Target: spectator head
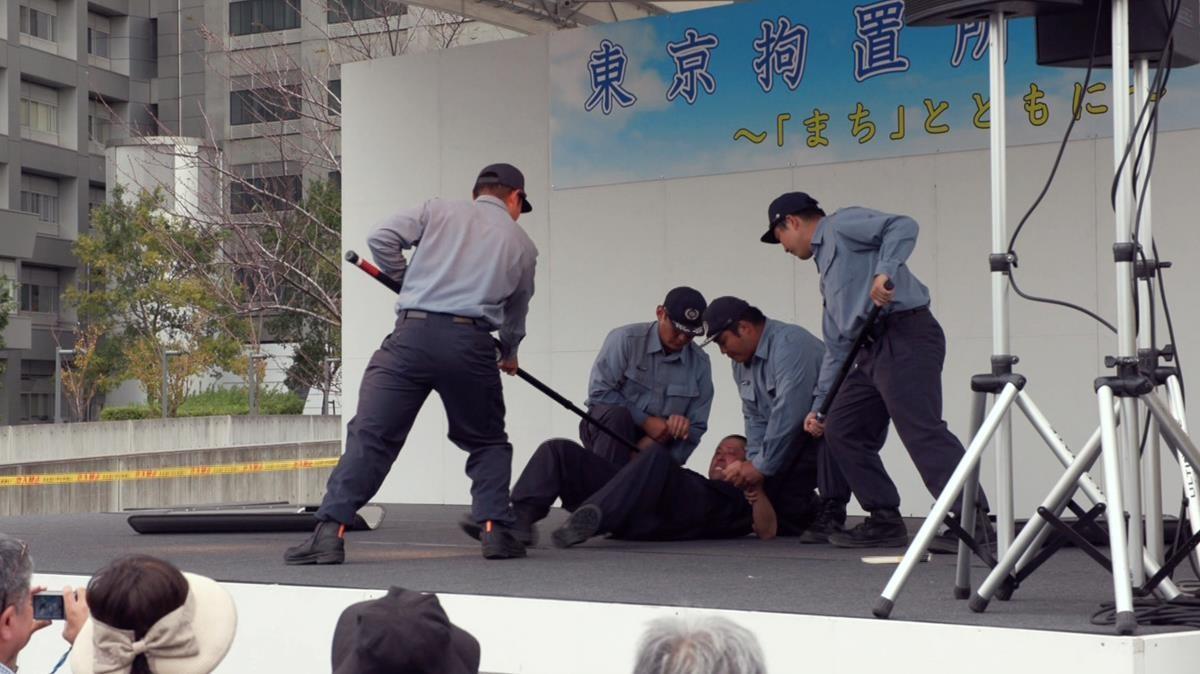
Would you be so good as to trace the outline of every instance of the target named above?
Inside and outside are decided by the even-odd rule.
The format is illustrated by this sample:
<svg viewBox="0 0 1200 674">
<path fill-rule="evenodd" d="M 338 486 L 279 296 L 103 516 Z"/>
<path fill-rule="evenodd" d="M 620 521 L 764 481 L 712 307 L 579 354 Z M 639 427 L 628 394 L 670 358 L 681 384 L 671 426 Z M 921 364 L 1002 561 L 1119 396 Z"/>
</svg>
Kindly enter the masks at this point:
<svg viewBox="0 0 1200 674">
<path fill-rule="evenodd" d="M 87 595 L 91 617 L 80 632 L 71 655 L 71 669 L 76 674 L 204 674 L 216 668 L 231 647 L 236 627 L 236 609 L 228 592 L 212 579 L 180 571 L 168 562 L 151 556 L 135 555 L 116 560 L 97 573 L 88 584 Z"/>
<path fill-rule="evenodd" d="M 757 640 L 749 631 L 726 619 L 718 617 L 687 619 L 669 617 L 653 620 L 642 638 L 633 674 L 767 674 L 763 656 Z"/>
<path fill-rule="evenodd" d="M 11 664 L 28 642 L 31 635 L 38 625 L 33 617 L 31 583 L 33 567 L 26 542 L 0 533 L 0 608 L 0 662 Z"/>
<path fill-rule="evenodd" d="M 479 644 L 470 634 L 451 623 L 435 596 L 392 587 L 384 597 L 351 605 L 340 615 L 335 631 L 332 648 L 332 674 L 391 674 L 398 671 L 407 674 L 478 674 L 480 658 Z"/>
</svg>

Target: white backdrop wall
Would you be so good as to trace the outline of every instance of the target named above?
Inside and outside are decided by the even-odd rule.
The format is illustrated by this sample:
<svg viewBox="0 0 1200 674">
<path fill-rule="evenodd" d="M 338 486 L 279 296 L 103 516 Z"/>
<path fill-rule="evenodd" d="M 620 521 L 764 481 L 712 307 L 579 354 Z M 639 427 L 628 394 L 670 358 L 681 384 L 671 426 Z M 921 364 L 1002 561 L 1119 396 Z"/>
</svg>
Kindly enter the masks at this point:
<svg viewBox="0 0 1200 674">
<path fill-rule="evenodd" d="M 991 330 L 987 260 L 990 245 L 989 164 L 986 150 L 555 191 L 550 176 L 548 38 L 540 36 L 344 66 L 344 246 L 364 252 L 366 231 L 385 214 L 432 197 L 467 198 L 478 168 L 495 161 L 510 161 L 524 170 L 535 211 L 519 221 L 540 249 L 535 293 L 519 361 L 525 369 L 581 404 L 591 363 L 608 329 L 631 321 L 649 320 L 668 288 L 688 283 L 710 298 L 728 294 L 742 296 L 772 316 L 819 332 L 821 307 L 815 267 L 758 242 L 769 200 L 787 190 L 808 190 L 829 211 L 856 203 L 916 217 L 922 236 L 909 265 L 932 290 L 933 308 L 948 334 L 948 356 L 943 374 L 946 419 L 964 441 L 969 423 L 969 376 L 989 369 Z M 1107 197 L 1113 161 L 1109 139 L 1081 139 L 1071 144 L 1054 188 L 1020 239 L 1019 283 L 1028 291 L 1071 299 L 1110 318 L 1115 315 L 1111 247 L 1114 227 Z M 1092 382 L 1115 347 L 1110 335 L 1081 314 L 1012 299 L 1013 347 L 1032 394 L 1072 449 L 1078 449 L 1097 424 Z M 1169 133 L 1160 138 L 1153 222 L 1164 258 L 1177 263 L 1168 273 L 1184 364 L 1197 358 L 1197 320 L 1189 294 L 1191 267 L 1200 260 L 1200 232 L 1193 224 L 1194 159 L 1200 152 L 1200 131 Z M 446 420 L 437 397 L 430 397 L 377 501 L 466 504 L 469 484 L 463 473 L 465 455 L 446 440 Z M 394 323 L 391 293 L 348 265 L 344 275 L 345 410 L 354 410 L 365 363 Z M 578 420 L 518 379 L 505 379 L 508 430 L 514 446 L 514 479 L 539 442 L 554 436 L 576 436 Z M 1017 516 L 1028 516 L 1061 470 L 1023 419 L 1015 421 Z M 739 402 L 726 359 L 713 349 L 715 399 L 708 435 L 688 465 L 702 470 L 718 438 L 743 429 Z M 1014 224 L 1042 185 L 1056 150 L 1052 145 L 1011 148 L 1009 212 Z M 901 490 L 905 514 L 925 514 L 932 501 L 893 432 L 882 456 Z M 1167 511 L 1177 509 L 1178 480 L 1169 465 Z M 994 485 L 994 456 L 985 454 L 984 486 Z"/>
</svg>

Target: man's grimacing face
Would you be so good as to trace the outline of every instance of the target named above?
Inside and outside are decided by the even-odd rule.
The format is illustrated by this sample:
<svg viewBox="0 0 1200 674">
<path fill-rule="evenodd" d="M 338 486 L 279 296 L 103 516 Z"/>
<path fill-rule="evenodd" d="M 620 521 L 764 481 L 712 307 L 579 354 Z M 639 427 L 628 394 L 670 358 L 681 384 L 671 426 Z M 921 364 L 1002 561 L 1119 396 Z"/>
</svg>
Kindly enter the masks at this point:
<svg viewBox="0 0 1200 674">
<path fill-rule="evenodd" d="M 730 464 L 737 461 L 744 461 L 746 457 L 746 450 L 744 441 L 739 438 L 727 437 L 719 443 L 710 462 L 709 479 L 722 479 L 724 469 Z"/>
</svg>

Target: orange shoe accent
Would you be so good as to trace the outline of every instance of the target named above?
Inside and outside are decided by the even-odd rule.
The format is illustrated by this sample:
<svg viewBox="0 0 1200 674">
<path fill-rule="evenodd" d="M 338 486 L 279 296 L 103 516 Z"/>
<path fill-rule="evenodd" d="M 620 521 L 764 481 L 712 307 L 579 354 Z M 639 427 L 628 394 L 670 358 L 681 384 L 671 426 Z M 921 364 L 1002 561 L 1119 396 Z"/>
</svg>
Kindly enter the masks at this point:
<svg viewBox="0 0 1200 674">
<path fill-rule="evenodd" d="M 490 520 L 488 520 L 485 525 L 485 529 L 488 534 L 492 533 L 493 529 L 493 522 Z"/>
<path fill-rule="evenodd" d="M 340 538 L 344 538 L 346 527 L 344 524 L 340 524 L 339 527 L 337 537 Z"/>
</svg>

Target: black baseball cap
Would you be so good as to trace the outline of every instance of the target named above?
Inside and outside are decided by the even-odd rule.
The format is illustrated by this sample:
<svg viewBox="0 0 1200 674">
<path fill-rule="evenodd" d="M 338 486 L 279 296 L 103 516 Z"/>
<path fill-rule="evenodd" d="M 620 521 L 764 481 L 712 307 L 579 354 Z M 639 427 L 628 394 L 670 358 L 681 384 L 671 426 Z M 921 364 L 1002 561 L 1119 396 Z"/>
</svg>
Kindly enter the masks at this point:
<svg viewBox="0 0 1200 674">
<path fill-rule="evenodd" d="M 690 287 L 682 286 L 669 291 L 663 303 L 663 307 L 674 325 L 679 331 L 695 336 L 704 334 L 703 317 L 707 304 L 705 299 L 700 292 Z"/>
<path fill-rule="evenodd" d="M 723 332 L 733 327 L 751 307 L 749 303 L 742 299 L 730 296 L 724 296 L 713 300 L 708 306 L 704 313 L 703 321 L 707 339 L 705 344 L 712 341 Z"/>
<path fill-rule="evenodd" d="M 398 671 L 413 674 L 478 674 L 480 659 L 480 648 L 477 640 L 465 631 L 451 623 L 435 595 L 428 595 L 393 586 L 384 597 L 354 604 L 345 609 L 338 620 L 332 644 L 332 674 L 393 674 Z"/>
<path fill-rule="evenodd" d="M 808 209 L 818 208 L 818 202 L 805 192 L 790 192 L 782 195 L 772 201 L 768 209 L 768 216 L 769 222 L 767 232 L 759 239 L 764 243 L 778 245 L 779 241 L 775 233 L 776 227 L 780 225 L 786 216 L 796 214 Z"/>
<path fill-rule="evenodd" d="M 495 184 L 507 186 L 516 189 L 521 193 L 523 201 L 521 212 L 527 213 L 532 211 L 532 206 L 525 193 L 525 180 L 522 172 L 513 165 L 505 163 L 499 163 L 483 167 L 474 185 L 491 185 Z"/>
</svg>

